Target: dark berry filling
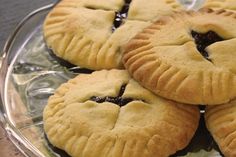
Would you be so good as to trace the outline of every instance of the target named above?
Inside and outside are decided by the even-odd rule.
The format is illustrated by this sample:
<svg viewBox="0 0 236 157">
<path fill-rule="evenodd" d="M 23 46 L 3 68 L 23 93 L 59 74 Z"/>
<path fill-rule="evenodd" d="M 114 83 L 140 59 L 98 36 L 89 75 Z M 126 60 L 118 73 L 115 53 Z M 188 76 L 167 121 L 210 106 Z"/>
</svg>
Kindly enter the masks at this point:
<svg viewBox="0 0 236 157">
<path fill-rule="evenodd" d="M 214 140 L 207 128 L 205 124 L 204 114 L 202 112 L 200 119 L 198 128 L 195 133 L 195 134 L 192 138 L 192 139 L 188 145 L 188 146 L 183 149 L 178 151 L 173 155 L 169 156 L 171 157 L 188 156 L 195 156 L 195 154 L 193 155 L 186 155 L 189 153 L 197 153 L 202 150 L 208 151 L 214 150 L 218 151 L 221 155 L 220 156 L 224 157 L 220 151 L 220 150 L 217 144 Z M 196 154 L 196 156 L 200 156 L 198 155 Z M 216 156 L 218 156 L 217 154 Z"/>
<path fill-rule="evenodd" d="M 118 96 L 114 97 L 110 96 L 101 97 L 95 96 L 93 96 L 89 99 L 98 103 L 109 102 L 116 104 L 121 107 L 124 106 L 130 102 L 136 100 L 132 98 L 123 98 L 122 95 L 123 95 L 126 88 L 126 85 L 122 85 L 119 92 Z"/>
<path fill-rule="evenodd" d="M 200 33 L 193 31 L 191 31 L 191 34 L 194 39 L 198 50 L 204 58 L 205 58 L 210 61 L 208 53 L 208 52 L 204 49 L 208 46 L 216 42 L 224 40 L 223 38 L 218 35 L 218 34 L 213 31 L 209 31 L 205 33 Z"/>
<path fill-rule="evenodd" d="M 49 53 L 50 57 L 52 57 L 54 61 L 54 58 L 59 64 L 68 68 L 71 68 L 77 66 L 73 64 L 72 64 L 65 60 L 55 55 L 52 49 L 51 48 L 47 48 L 47 50 Z"/>
<path fill-rule="evenodd" d="M 57 63 L 64 67 L 66 67 L 68 71 L 69 70 L 70 72 L 77 73 L 82 73 L 89 74 L 93 72 L 93 70 L 79 67 L 73 64 L 72 64 L 69 62 L 59 57 L 54 54 L 52 49 L 49 48 L 47 49 L 51 57 L 57 61 Z"/>
<path fill-rule="evenodd" d="M 55 156 L 62 157 L 71 157 L 71 156 L 67 154 L 64 150 L 58 148 L 52 145 L 48 139 L 46 134 L 44 134 L 45 136 L 46 141 L 47 145 L 50 150 L 51 151 L 55 153 L 57 155 Z"/>
<path fill-rule="evenodd" d="M 116 104 L 121 107 L 124 106 L 130 102 L 134 100 L 131 98 L 114 97 L 108 96 L 102 98 L 102 97 L 93 96 L 89 99 L 98 103 L 109 102 Z"/>
<path fill-rule="evenodd" d="M 123 22 L 123 20 L 127 18 L 127 13 L 128 15 L 129 8 L 131 1 L 132 0 L 126 0 L 124 5 L 120 11 L 118 12 L 116 12 L 113 24 L 112 31 L 116 31 L 114 30 L 116 29 L 121 26 L 121 25 Z"/>
</svg>

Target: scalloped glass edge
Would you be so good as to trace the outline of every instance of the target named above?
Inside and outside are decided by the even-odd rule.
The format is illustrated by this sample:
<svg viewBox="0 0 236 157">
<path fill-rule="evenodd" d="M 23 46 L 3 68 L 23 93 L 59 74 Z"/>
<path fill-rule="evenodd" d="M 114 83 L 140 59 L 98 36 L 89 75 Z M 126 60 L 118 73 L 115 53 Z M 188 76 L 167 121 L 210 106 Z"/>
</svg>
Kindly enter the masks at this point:
<svg viewBox="0 0 236 157">
<path fill-rule="evenodd" d="M 43 108 L 48 98 L 60 84 L 75 76 L 77 74 L 72 73 L 67 69 L 56 62 L 49 54 L 43 40 L 41 25 L 42 27 L 42 22 L 48 11 L 52 8 L 54 4 L 52 4 L 41 8 L 28 15 L 18 26 L 13 34 L 8 40 L 4 50 L 2 63 L 0 64 L 1 70 L 0 76 L 1 88 L 1 99 L 2 101 L 0 118 L 8 135 L 11 140 L 25 156 L 35 157 L 33 156 L 48 157 L 59 156 L 49 148 L 45 139 L 43 129 L 42 114 Z M 185 157 L 204 156 L 209 155 L 210 152 L 217 152 L 216 150 L 206 151 L 199 149 L 197 151 L 188 153 Z M 211 153 L 211 157 L 220 157 L 220 153 Z M 201 6 L 193 0 L 195 4 L 195 8 Z M 193 9 L 193 5 L 186 8 Z M 189 0 L 185 1 L 188 6 L 189 4 Z M 182 2 L 183 4 L 183 0 L 178 0 Z"/>
</svg>

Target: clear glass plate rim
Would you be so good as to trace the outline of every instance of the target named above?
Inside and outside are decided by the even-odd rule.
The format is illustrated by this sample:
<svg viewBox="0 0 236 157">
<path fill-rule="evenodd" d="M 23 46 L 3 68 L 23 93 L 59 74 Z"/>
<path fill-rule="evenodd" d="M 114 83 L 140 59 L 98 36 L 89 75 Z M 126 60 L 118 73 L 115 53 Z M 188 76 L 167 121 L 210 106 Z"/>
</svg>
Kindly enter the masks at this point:
<svg viewBox="0 0 236 157">
<path fill-rule="evenodd" d="M 55 4 L 53 3 L 39 8 L 30 13 L 26 16 L 20 22 L 13 31 L 5 43 L 2 53 L 0 55 L 0 85 L 1 83 L 0 90 L 0 94 L 1 98 L 0 103 L 0 117 L 1 125 L 6 131 L 9 138 L 16 147 L 26 156 L 32 157 L 32 155 L 36 156 L 41 157 L 43 156 L 41 152 L 34 148 L 34 146 L 27 141 L 21 133 L 14 129 L 14 125 L 10 119 L 9 118 L 6 107 L 7 97 L 7 85 L 9 80 L 9 76 L 12 70 L 11 71 L 14 62 L 16 59 L 20 50 L 16 52 L 15 56 L 12 58 L 9 57 L 12 46 L 13 45 L 16 38 L 20 30 L 28 20 L 39 13 L 47 10 L 52 8 Z"/>
</svg>

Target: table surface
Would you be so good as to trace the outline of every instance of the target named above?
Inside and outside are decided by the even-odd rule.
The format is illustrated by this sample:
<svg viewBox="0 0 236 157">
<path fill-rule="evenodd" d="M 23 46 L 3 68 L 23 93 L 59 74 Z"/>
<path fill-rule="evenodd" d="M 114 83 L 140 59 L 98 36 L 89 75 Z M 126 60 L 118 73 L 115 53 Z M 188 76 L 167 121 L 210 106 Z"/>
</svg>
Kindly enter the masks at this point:
<svg viewBox="0 0 236 157">
<path fill-rule="evenodd" d="M 34 10 L 41 7 L 56 1 L 57 0 L 0 0 L 0 50 L 2 50 L 5 42 L 14 29 L 21 20 L 28 14 Z"/>
<path fill-rule="evenodd" d="M 47 4 L 49 4 L 56 1 L 57 0 L 0 0 L 0 52 L 1 52 L 4 46 L 4 44 L 9 36 L 13 31 L 17 24 L 28 14 L 34 10 L 38 8 Z M 3 157 L 23 157 L 23 155 L 17 149 L 9 140 L 4 130 L 0 126 L 0 156 Z"/>
</svg>

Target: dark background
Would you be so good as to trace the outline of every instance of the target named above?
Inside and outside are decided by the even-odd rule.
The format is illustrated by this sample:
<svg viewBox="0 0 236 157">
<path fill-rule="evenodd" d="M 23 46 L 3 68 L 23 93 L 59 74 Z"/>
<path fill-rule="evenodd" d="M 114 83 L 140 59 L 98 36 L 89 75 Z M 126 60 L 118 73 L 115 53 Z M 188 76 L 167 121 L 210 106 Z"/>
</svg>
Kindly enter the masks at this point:
<svg viewBox="0 0 236 157">
<path fill-rule="evenodd" d="M 41 7 L 54 2 L 54 3 L 58 0 L 0 0 L 0 53 L 3 49 L 3 47 L 7 39 L 19 22 L 28 14 L 34 10 Z"/>
</svg>

